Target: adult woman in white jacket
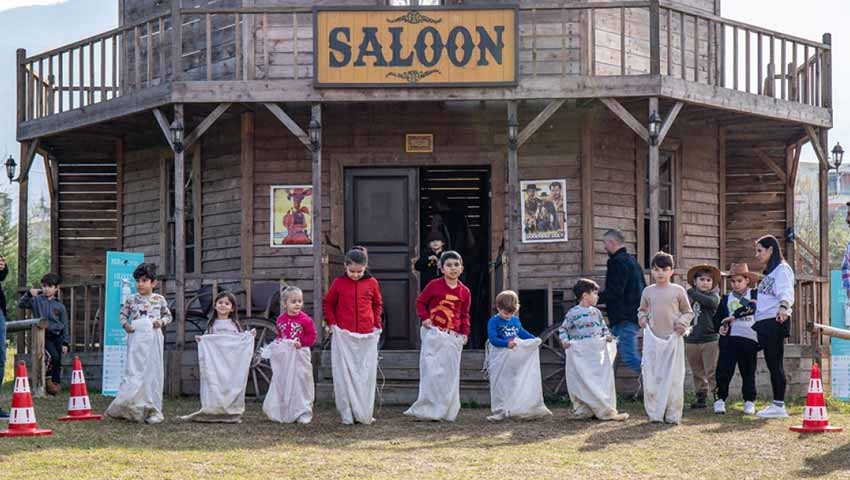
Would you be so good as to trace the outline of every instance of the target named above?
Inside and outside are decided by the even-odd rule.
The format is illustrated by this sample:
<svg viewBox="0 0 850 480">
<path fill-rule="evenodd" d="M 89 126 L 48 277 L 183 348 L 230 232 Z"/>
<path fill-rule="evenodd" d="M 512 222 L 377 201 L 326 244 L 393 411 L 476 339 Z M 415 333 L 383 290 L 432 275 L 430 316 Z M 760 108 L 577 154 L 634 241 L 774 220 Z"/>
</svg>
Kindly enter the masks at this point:
<svg viewBox="0 0 850 480">
<path fill-rule="evenodd" d="M 774 399 L 768 407 L 758 412 L 757 416 L 765 418 L 783 418 L 788 416 L 784 403 L 786 380 L 784 368 L 784 341 L 790 334 L 790 325 L 794 295 L 795 277 L 792 268 L 783 258 L 778 240 L 773 235 L 765 235 L 755 242 L 755 256 L 758 261 L 765 265 L 764 276 L 758 287 L 758 301 L 756 306 L 755 323 L 752 328 L 757 332 L 759 345 L 763 350 L 765 360 L 769 370 Z"/>
</svg>

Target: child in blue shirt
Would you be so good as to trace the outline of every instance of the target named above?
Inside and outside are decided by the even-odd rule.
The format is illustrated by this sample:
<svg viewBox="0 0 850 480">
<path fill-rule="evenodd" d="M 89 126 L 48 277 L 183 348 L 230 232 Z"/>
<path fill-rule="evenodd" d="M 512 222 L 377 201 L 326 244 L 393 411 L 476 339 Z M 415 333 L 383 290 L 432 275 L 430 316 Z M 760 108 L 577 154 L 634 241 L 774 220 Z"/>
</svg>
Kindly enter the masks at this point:
<svg viewBox="0 0 850 480">
<path fill-rule="evenodd" d="M 498 294 L 496 298 L 496 306 L 499 313 L 492 317 L 488 322 L 488 340 L 492 346 L 500 348 L 514 348 L 516 345 L 516 338 L 525 339 L 532 339 L 536 337 L 524 329 L 521 324 L 517 314 L 519 306 L 519 302 L 518 295 L 513 291 L 507 290 Z"/>
</svg>

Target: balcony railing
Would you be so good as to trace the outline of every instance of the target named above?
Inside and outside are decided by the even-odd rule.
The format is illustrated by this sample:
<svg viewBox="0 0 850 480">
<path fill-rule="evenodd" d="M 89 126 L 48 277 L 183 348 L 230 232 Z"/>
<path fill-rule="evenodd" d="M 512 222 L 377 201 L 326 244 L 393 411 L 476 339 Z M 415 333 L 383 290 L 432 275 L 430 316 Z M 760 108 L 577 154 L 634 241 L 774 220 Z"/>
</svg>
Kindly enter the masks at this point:
<svg viewBox="0 0 850 480">
<path fill-rule="evenodd" d="M 831 107 L 831 48 L 828 34 L 820 43 L 700 12 L 647 1 L 624 1 L 519 9 L 519 45 L 518 72 L 520 83 L 529 78 L 587 76 L 625 76 L 655 74 L 820 107 Z M 313 10 L 301 7 L 187 8 L 153 17 L 31 57 L 18 50 L 18 123 L 96 104 L 174 81 L 309 80 L 313 78 Z"/>
</svg>

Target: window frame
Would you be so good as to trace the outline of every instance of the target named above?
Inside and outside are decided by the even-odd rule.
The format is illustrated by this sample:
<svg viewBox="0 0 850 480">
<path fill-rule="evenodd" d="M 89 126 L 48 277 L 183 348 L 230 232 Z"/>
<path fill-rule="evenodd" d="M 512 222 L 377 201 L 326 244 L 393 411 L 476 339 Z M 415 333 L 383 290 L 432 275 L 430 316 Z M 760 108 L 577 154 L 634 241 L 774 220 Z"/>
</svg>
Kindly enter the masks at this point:
<svg viewBox="0 0 850 480">
<path fill-rule="evenodd" d="M 668 137 L 660 150 L 659 167 L 663 166 L 665 157 L 669 158 L 670 168 L 669 182 L 659 177 L 659 190 L 666 184 L 669 190 L 670 208 L 659 211 L 659 229 L 663 229 L 663 223 L 669 222 L 670 249 L 669 253 L 678 258 L 681 251 L 682 237 L 682 170 L 683 154 L 681 141 Z M 651 257 L 655 252 L 649 252 L 648 229 L 649 214 L 648 199 L 649 190 L 648 179 L 648 151 L 644 150 L 644 162 L 641 174 L 644 180 L 639 192 L 639 203 L 638 210 L 641 214 L 637 226 L 639 230 L 637 237 L 638 247 L 638 261 L 643 263 L 644 268 L 648 270 Z M 658 202 L 663 205 L 664 201 Z"/>
</svg>

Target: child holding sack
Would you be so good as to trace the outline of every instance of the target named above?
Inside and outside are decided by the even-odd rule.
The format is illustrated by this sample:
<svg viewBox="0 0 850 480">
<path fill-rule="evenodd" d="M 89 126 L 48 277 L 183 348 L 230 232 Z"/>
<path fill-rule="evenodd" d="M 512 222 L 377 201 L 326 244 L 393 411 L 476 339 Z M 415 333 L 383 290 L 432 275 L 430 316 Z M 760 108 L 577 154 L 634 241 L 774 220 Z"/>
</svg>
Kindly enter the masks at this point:
<svg viewBox="0 0 850 480">
<path fill-rule="evenodd" d="M 283 311 L 277 319 L 276 323 L 278 334 L 276 341 L 267 347 L 264 356 L 269 356 L 273 374 L 270 387 L 263 404 L 263 410 L 270 420 L 282 423 L 294 423 L 306 424 L 311 422 L 315 391 L 310 349 L 316 340 L 317 334 L 313 320 L 303 310 L 303 292 L 299 288 L 291 286 L 285 289 L 281 296 L 283 300 Z"/>
<path fill-rule="evenodd" d="M 245 391 L 254 350 L 254 340 L 255 330 L 246 333 L 238 319 L 236 296 L 229 292 L 221 292 L 213 299 L 214 311 L 204 335 L 195 337 L 198 347 L 198 353 L 200 377 L 200 392 L 201 410 L 178 418 L 184 421 L 234 423 L 240 423 L 245 409 Z"/>
<path fill-rule="evenodd" d="M 463 271 L 463 262 L 460 254 L 455 251 L 445 251 L 440 258 L 440 266 L 444 277 L 433 279 L 416 299 L 417 312 L 422 322 L 420 332 L 421 337 L 419 394 L 416 402 L 404 413 L 421 420 L 455 421 L 460 409 L 459 387 L 461 352 L 467 341 L 470 329 L 470 290 L 458 279 Z"/>
<path fill-rule="evenodd" d="M 573 292 L 579 303 L 568 311 L 559 330 L 559 338 L 565 351 L 565 370 L 567 386 L 573 408 L 573 417 L 579 419 L 596 417 L 596 419 L 622 421 L 629 418 L 629 413 L 618 413 L 615 385 L 615 375 L 613 364 L 616 354 L 616 344 L 601 313 L 596 307 L 599 296 L 599 285 L 591 280 L 582 278 L 577 281 L 573 288 Z"/>
<path fill-rule="evenodd" d="M 164 377 L 163 364 L 164 340 L 162 330 L 172 319 L 165 297 L 152 292 L 156 285 L 156 265 L 152 263 L 140 263 L 134 271 L 133 276 L 136 281 L 137 293 L 127 298 L 121 308 L 119 318 L 122 326 L 129 336 L 127 342 L 127 355 L 124 375 L 116 397 L 106 410 L 106 414 L 111 417 L 152 424 L 161 423 L 164 419 L 162 411 L 162 397 Z"/>
<path fill-rule="evenodd" d="M 368 258 L 366 250 L 361 247 L 351 247 L 344 260 L 345 273 L 334 280 L 323 301 L 325 318 L 331 339 L 332 370 L 335 402 L 343 423 L 348 425 L 356 423 L 371 424 L 374 420 L 373 416 L 378 358 L 378 344 L 381 332 L 382 299 L 378 282 L 367 270 Z"/>
<path fill-rule="evenodd" d="M 507 290 L 498 294 L 496 298 L 496 307 L 499 312 L 488 321 L 488 344 L 486 350 L 485 369 L 490 380 L 491 406 L 492 415 L 488 416 L 486 420 L 499 421 L 508 418 L 530 419 L 551 415 L 543 400 L 539 353 L 541 340 L 523 328 L 517 315 L 519 308 L 519 298 L 515 291 Z"/>
<path fill-rule="evenodd" d="M 684 400 L 685 356 L 683 338 L 687 333 L 693 317 L 693 311 L 684 288 L 671 282 L 674 264 L 672 255 L 659 251 L 651 260 L 651 274 L 655 283 L 645 288 L 642 295 L 638 315 L 639 326 L 644 329 L 644 339 L 642 369 L 642 375 L 644 383 L 644 405 L 651 422 L 681 423 Z"/>
</svg>

